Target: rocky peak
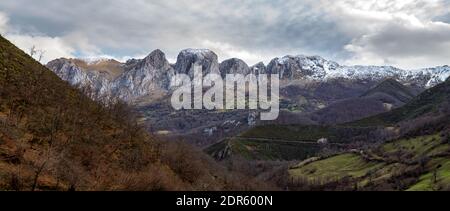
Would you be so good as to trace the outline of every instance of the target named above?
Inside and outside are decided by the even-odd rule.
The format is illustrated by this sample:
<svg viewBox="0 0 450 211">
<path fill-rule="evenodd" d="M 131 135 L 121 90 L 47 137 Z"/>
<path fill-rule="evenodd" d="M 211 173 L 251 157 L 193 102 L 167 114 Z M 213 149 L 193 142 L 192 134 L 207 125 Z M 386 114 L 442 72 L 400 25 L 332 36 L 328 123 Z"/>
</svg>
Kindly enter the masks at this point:
<svg viewBox="0 0 450 211">
<path fill-rule="evenodd" d="M 268 66 L 268 71 L 272 74 L 280 74 L 281 79 L 290 79 L 313 78 L 323 78 L 326 74 L 329 69 L 335 69 L 340 66 L 335 62 L 330 61 L 326 60 L 319 56 L 305 56 L 301 55 L 297 56 L 291 56 L 290 55 L 280 58 L 276 58 L 271 61 Z"/>
<path fill-rule="evenodd" d="M 218 56 L 213 52 L 209 50 L 205 49 L 185 49 L 179 53 L 176 64 L 174 66 L 176 73 L 180 73 L 187 74 L 193 77 L 193 70 L 194 64 L 202 66 L 203 73 L 206 74 L 213 72 L 215 73 L 219 73 L 219 69 Z"/>
<path fill-rule="evenodd" d="M 143 59 L 138 60 L 134 59 L 131 59 L 126 62 L 127 69 L 144 69 L 142 68 L 155 70 L 162 69 L 167 69 L 170 65 L 164 54 L 161 50 L 157 49 L 152 52 L 147 56 Z"/>
<path fill-rule="evenodd" d="M 110 84 L 111 76 L 108 72 L 100 71 L 99 69 L 93 70 L 87 63 L 77 59 L 68 59 L 62 58 L 51 61 L 46 66 L 62 79 L 68 82 L 73 85 L 89 86 L 99 94 L 105 94 L 109 93 L 109 88 Z"/>
<path fill-rule="evenodd" d="M 53 60 L 49 62 L 48 62 L 46 66 L 51 69 L 57 70 L 61 70 L 61 68 L 65 65 L 75 65 L 70 59 L 60 58 L 58 59 Z M 55 70 L 54 72 L 56 72 Z"/>
<path fill-rule="evenodd" d="M 159 93 L 165 92 L 169 89 L 171 76 L 174 74 L 174 70 L 167 60 L 164 53 L 158 49 L 149 54 L 148 56 L 141 60 L 130 60 L 126 62 L 127 68 L 126 73 L 122 75 L 114 81 L 112 88 L 114 94 L 125 100 L 130 100 L 140 98 L 140 97 L 153 95 Z"/>
<path fill-rule="evenodd" d="M 445 66 L 440 66 L 432 68 L 427 68 L 419 70 L 412 71 L 411 75 L 416 75 L 427 76 L 428 82 L 426 86 L 428 87 L 432 87 L 446 80 L 446 79 L 450 77 L 450 67 L 447 65 L 443 65 Z"/>
<path fill-rule="evenodd" d="M 47 67 L 55 72 L 58 76 L 64 80 L 71 82 L 73 84 L 77 84 L 81 82 L 82 77 L 84 77 L 84 75 L 88 75 L 88 73 L 83 67 L 76 64 L 76 60 L 72 59 L 61 58 L 48 62 Z"/>
<path fill-rule="evenodd" d="M 254 74 L 258 75 L 261 74 L 267 74 L 267 68 L 265 64 L 263 63 L 265 62 L 260 62 L 250 67 L 250 71 Z"/>
<path fill-rule="evenodd" d="M 257 75 L 260 74 L 266 74 L 267 69 L 264 63 L 262 62 L 260 62 L 256 64 L 251 67 L 250 68 L 252 73 Z"/>
<path fill-rule="evenodd" d="M 249 67 L 243 60 L 235 58 L 234 58 L 223 61 L 220 65 L 219 68 L 222 77 L 225 77 L 226 74 L 241 74 L 246 75 L 250 73 L 251 72 Z"/>
<path fill-rule="evenodd" d="M 150 53 L 144 60 L 146 63 L 151 65 L 156 68 L 163 67 L 163 66 L 168 64 L 168 62 L 165 55 L 161 50 L 157 49 Z"/>
<path fill-rule="evenodd" d="M 128 59 L 125 63 L 126 66 L 131 66 L 139 62 L 141 60 L 133 58 L 132 59 Z"/>
</svg>

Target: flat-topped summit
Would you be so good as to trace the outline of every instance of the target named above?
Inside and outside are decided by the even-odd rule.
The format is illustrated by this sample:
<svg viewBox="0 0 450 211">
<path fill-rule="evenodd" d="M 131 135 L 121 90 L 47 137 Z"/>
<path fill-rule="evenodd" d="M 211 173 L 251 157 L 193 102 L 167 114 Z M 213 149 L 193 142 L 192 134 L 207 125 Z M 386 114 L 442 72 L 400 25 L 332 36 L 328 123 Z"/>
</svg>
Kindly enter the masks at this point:
<svg viewBox="0 0 450 211">
<path fill-rule="evenodd" d="M 213 51 L 205 49 L 185 49 L 180 52 L 175 63 L 174 67 L 177 73 L 183 73 L 188 75 L 193 76 L 193 70 L 194 64 L 201 66 L 204 74 L 213 72 L 218 73 L 219 71 L 219 66 L 218 57 Z"/>
<path fill-rule="evenodd" d="M 246 75 L 250 73 L 251 72 L 249 66 L 242 60 L 237 58 L 234 58 L 223 61 L 220 65 L 219 68 L 222 77 L 225 77 L 226 74 L 241 74 Z"/>
</svg>

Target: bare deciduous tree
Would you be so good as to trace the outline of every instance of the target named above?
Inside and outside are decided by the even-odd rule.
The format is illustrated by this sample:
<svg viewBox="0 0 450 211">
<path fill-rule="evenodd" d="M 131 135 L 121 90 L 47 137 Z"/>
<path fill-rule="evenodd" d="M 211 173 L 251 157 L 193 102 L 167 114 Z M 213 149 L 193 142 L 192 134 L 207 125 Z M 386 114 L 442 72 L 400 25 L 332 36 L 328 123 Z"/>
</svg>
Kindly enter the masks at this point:
<svg viewBox="0 0 450 211">
<path fill-rule="evenodd" d="M 38 60 L 40 63 L 43 59 L 46 52 L 45 50 L 39 50 L 38 53 Z"/>
<path fill-rule="evenodd" d="M 34 56 L 37 52 L 36 47 L 34 44 L 30 49 L 29 51 L 29 55 L 32 57 L 34 57 Z"/>
<path fill-rule="evenodd" d="M 37 49 L 35 45 L 33 45 L 29 50 L 29 54 L 33 59 L 36 55 L 37 56 L 37 60 L 40 62 L 42 61 L 46 52 L 45 50 Z"/>
</svg>

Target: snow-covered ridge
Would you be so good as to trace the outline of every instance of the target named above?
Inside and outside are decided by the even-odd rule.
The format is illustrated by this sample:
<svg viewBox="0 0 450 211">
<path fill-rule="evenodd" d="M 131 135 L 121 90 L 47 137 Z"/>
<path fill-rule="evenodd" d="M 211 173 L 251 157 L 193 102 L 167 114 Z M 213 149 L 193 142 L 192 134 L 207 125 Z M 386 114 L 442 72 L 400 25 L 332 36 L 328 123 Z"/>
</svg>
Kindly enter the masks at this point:
<svg viewBox="0 0 450 211">
<path fill-rule="evenodd" d="M 209 52 L 211 52 L 211 50 L 207 49 L 198 49 L 188 48 L 190 49 L 185 49 L 180 52 L 196 53 Z"/>
<path fill-rule="evenodd" d="M 364 80 L 368 79 L 373 80 L 381 80 L 387 78 L 393 78 L 403 83 L 412 83 L 429 88 L 445 81 L 450 75 L 450 66 L 443 66 L 431 68 L 409 70 L 405 70 L 390 66 L 361 66 L 363 65 L 347 66 L 341 65 L 336 62 L 327 60 L 319 56 L 309 56 L 300 55 L 296 56 L 285 56 L 281 58 L 276 58 L 272 60 L 268 67 L 270 73 L 279 73 L 282 79 L 292 79 L 292 80 L 304 78 L 320 81 L 341 78 L 359 80 Z"/>
<path fill-rule="evenodd" d="M 84 62 L 88 65 L 94 65 L 106 62 L 114 61 L 113 59 L 107 58 L 90 57 L 86 57 L 88 58 L 80 58 L 79 60 L 83 61 Z"/>
<path fill-rule="evenodd" d="M 190 48 L 188 49 L 183 50 L 179 53 L 184 54 L 202 54 L 211 53 L 212 51 L 208 49 L 192 49 Z"/>
<path fill-rule="evenodd" d="M 405 70 L 390 66 L 338 66 L 337 68 L 327 69 L 326 79 L 343 77 L 341 78 L 358 79 L 374 79 L 393 78 L 399 81 L 404 83 L 408 83 L 415 82 L 427 88 L 434 86 L 445 81 L 450 75 L 450 66 L 443 66 L 431 68 L 411 70 Z"/>
</svg>

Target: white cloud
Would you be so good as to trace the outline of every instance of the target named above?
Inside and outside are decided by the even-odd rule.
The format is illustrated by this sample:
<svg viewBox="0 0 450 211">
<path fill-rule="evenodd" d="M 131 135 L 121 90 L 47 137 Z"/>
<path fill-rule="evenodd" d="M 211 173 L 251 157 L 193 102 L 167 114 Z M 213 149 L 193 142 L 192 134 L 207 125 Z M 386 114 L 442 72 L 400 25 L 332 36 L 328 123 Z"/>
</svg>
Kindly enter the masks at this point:
<svg viewBox="0 0 450 211">
<path fill-rule="evenodd" d="M 244 60 L 250 66 L 262 61 L 266 63 L 267 65 L 269 61 L 275 57 L 274 55 L 262 54 L 256 54 L 252 52 L 247 51 L 243 49 L 232 45 L 227 43 L 215 42 L 208 40 L 206 40 L 202 42 L 203 49 L 204 48 L 210 49 L 220 56 L 220 60 L 224 60 L 232 58 L 238 58 Z"/>
<path fill-rule="evenodd" d="M 435 66 L 449 64 L 450 52 L 450 24 L 434 21 L 433 18 L 444 14 L 448 14 L 450 8 L 445 6 L 448 2 L 439 0 L 425 1 L 414 0 L 400 1 L 365 1 L 343 0 L 337 2 L 337 7 L 333 9 L 331 15 L 341 22 L 339 26 L 341 31 L 345 31 L 353 37 L 352 41 L 344 46 L 344 50 L 350 53 L 351 57 L 345 60 L 345 64 L 359 64 L 392 65 L 404 68 L 413 68 Z"/>
<path fill-rule="evenodd" d="M 29 53 L 31 48 L 35 45 L 36 49 L 44 52 L 43 57 L 41 61 L 44 64 L 51 60 L 56 58 L 65 57 L 69 58 L 74 57 L 75 49 L 67 45 L 61 38 L 57 37 L 38 36 L 15 34 L 7 34 L 6 37 L 13 43 L 25 52 Z"/>
<path fill-rule="evenodd" d="M 7 28 L 8 18 L 4 13 L 0 12 L 0 34 L 4 34 L 5 33 Z"/>
<path fill-rule="evenodd" d="M 407 68 L 428 67 L 449 64 L 450 52 L 450 24 L 435 22 L 431 22 L 421 23 L 417 25 L 406 22 L 397 21 L 397 22 L 388 24 L 379 30 L 371 32 L 355 40 L 344 48 L 355 55 L 347 62 L 364 64 L 392 65 Z"/>
<path fill-rule="evenodd" d="M 37 60 L 41 51 L 43 56 L 41 62 L 44 64 L 53 59 L 61 57 L 74 57 L 75 49 L 71 47 L 62 39 L 58 37 L 52 37 L 41 35 L 36 35 L 22 34 L 8 24 L 9 20 L 6 14 L 0 12 L 0 33 L 22 50 L 27 53 L 30 53 L 31 49 L 34 46 L 39 52 L 34 56 Z"/>
<path fill-rule="evenodd" d="M 99 56 L 104 54 L 101 49 L 97 46 L 91 43 L 91 42 L 87 36 L 86 36 L 81 32 L 71 32 L 73 33 L 69 33 L 61 38 L 66 44 L 67 45 L 71 46 L 78 52 L 76 53 L 85 57 L 92 57 Z"/>
</svg>

